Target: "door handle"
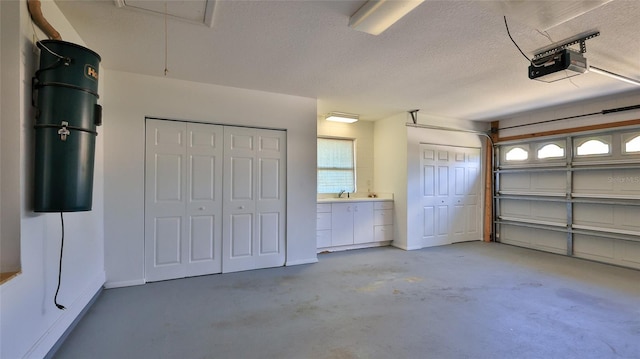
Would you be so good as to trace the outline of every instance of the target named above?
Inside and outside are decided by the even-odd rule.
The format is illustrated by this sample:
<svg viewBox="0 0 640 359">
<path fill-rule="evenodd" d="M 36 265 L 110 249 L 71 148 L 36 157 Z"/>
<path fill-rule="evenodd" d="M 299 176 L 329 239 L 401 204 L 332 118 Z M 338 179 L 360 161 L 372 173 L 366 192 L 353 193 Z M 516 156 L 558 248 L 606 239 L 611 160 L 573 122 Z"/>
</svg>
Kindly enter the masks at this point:
<svg viewBox="0 0 640 359">
<path fill-rule="evenodd" d="M 197 208 L 201 211 L 205 210 L 206 209 L 203 205 L 202 207 Z"/>
<path fill-rule="evenodd" d="M 242 210 L 246 207 L 243 206 L 239 206 L 238 209 Z"/>
</svg>

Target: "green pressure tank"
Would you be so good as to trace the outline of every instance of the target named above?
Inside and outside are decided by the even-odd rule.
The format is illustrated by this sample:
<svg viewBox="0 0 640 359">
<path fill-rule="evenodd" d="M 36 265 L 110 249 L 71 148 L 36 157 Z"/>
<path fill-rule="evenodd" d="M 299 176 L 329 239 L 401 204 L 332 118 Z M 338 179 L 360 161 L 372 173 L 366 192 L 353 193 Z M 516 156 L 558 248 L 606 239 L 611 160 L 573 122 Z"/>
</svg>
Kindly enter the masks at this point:
<svg viewBox="0 0 640 359">
<path fill-rule="evenodd" d="M 98 94 L 98 75 L 100 56 L 91 50 L 73 43 L 56 40 L 44 40 L 36 43 L 41 50 L 39 68 L 33 79 L 34 103 L 36 107 L 35 141 L 34 212 L 64 212 L 87 211 L 92 210 L 92 201 L 96 130 L 96 126 L 101 124 L 101 107 L 97 104 Z"/>
</svg>

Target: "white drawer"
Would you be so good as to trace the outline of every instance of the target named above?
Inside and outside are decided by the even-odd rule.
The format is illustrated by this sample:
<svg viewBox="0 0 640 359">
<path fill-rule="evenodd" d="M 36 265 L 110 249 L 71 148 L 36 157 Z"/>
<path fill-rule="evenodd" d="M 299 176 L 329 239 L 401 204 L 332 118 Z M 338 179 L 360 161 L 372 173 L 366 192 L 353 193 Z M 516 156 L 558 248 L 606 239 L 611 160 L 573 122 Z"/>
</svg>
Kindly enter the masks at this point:
<svg viewBox="0 0 640 359">
<path fill-rule="evenodd" d="M 331 230 L 318 230 L 317 233 L 317 248 L 331 247 Z"/>
<path fill-rule="evenodd" d="M 381 201 L 379 202 L 374 202 L 374 209 L 392 209 L 394 208 L 393 203 L 393 201 Z"/>
<path fill-rule="evenodd" d="M 331 213 L 317 213 L 317 217 L 316 228 L 318 230 L 331 230 L 331 225 L 332 221 L 331 217 Z"/>
<path fill-rule="evenodd" d="M 374 213 L 374 225 L 378 226 L 381 225 L 392 225 L 393 223 L 393 211 L 392 209 L 389 209 L 385 210 L 375 210 Z"/>
<path fill-rule="evenodd" d="M 331 203 L 324 203 L 320 204 L 317 204 L 317 211 L 318 213 L 331 212 Z"/>
<path fill-rule="evenodd" d="M 393 240 L 393 225 L 385 225 L 383 226 L 374 226 L 374 238 L 376 242 L 389 241 Z"/>
</svg>

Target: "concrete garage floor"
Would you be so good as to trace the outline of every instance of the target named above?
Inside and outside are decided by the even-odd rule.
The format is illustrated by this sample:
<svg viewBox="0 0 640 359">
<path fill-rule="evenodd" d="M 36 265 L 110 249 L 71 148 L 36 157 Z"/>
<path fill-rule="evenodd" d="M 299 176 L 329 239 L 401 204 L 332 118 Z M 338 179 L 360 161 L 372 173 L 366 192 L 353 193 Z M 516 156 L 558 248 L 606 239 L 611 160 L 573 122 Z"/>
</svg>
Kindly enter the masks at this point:
<svg viewBox="0 0 640 359">
<path fill-rule="evenodd" d="M 640 358 L 640 271 L 627 269 L 504 245 L 473 242 L 407 252 L 389 247 L 319 255 L 317 264 L 208 276 L 146 284 L 142 286 L 105 290 L 58 351 L 56 358 L 434 358 Z"/>
</svg>

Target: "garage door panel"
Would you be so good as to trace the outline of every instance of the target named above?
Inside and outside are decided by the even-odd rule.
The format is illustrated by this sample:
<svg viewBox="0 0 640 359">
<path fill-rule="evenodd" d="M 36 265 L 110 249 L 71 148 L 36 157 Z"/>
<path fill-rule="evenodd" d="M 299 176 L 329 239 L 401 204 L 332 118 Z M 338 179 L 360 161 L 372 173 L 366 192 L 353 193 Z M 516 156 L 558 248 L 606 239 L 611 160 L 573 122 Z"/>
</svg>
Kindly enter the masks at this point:
<svg viewBox="0 0 640 359">
<path fill-rule="evenodd" d="M 531 218 L 531 201 L 525 200 L 516 200 L 506 199 L 501 201 L 501 205 L 500 209 L 501 211 L 500 215 L 503 216 L 522 218 Z"/>
<path fill-rule="evenodd" d="M 596 194 L 603 193 L 613 193 L 613 183 L 609 180 L 613 175 L 612 171 L 599 171 L 597 172 L 576 172 L 573 176 L 573 189 L 574 193 L 585 193 L 587 194 L 592 193 Z"/>
<path fill-rule="evenodd" d="M 609 179 L 613 182 L 616 192 L 623 194 L 637 195 L 640 194 L 640 169 L 628 169 L 624 170 L 615 170 L 613 178 Z"/>
<path fill-rule="evenodd" d="M 553 192 L 553 193 L 566 191 L 566 174 L 563 172 L 541 172 L 537 173 L 531 173 L 531 187 L 532 191 L 539 192 Z"/>
<path fill-rule="evenodd" d="M 566 251 L 566 236 L 564 233 L 550 230 L 531 228 L 522 226 L 508 225 L 501 225 L 500 241 L 504 243 L 516 245 L 530 248 L 543 250 L 551 252 L 564 254 Z"/>
<path fill-rule="evenodd" d="M 506 199 L 501 202 L 501 216 L 504 217 L 517 218 L 526 220 L 557 223 L 566 223 L 566 206 L 560 202 L 542 202 L 527 200 Z"/>
<path fill-rule="evenodd" d="M 616 240 L 616 239 L 595 236 L 576 234 L 574 238 L 574 256 L 581 258 L 628 267 L 640 269 L 640 242 Z"/>
<path fill-rule="evenodd" d="M 576 257 L 601 261 L 611 263 L 614 258 L 615 240 L 611 239 L 585 235 L 574 235 L 574 254 Z"/>
<path fill-rule="evenodd" d="M 531 191 L 531 179 L 529 173 L 506 173 L 501 175 L 500 180 L 500 190 L 503 191 L 518 191 L 516 190 Z"/>
<path fill-rule="evenodd" d="M 634 234 L 640 235 L 640 206 L 630 206 L 607 204 L 590 204 L 578 203 L 574 205 L 574 225 L 583 226 L 613 230 L 616 232 Z"/>
<path fill-rule="evenodd" d="M 567 210 L 565 204 L 560 202 L 533 202 L 531 208 L 532 213 L 532 217 L 540 220 L 552 222 L 557 223 L 566 223 Z"/>
<path fill-rule="evenodd" d="M 620 227 L 626 229 L 640 231 L 640 206 L 618 206 L 616 213 L 616 219 L 618 219 Z"/>
<path fill-rule="evenodd" d="M 614 205 L 596 204 L 586 204 L 578 203 L 574 205 L 574 224 L 585 225 L 602 225 L 610 227 L 614 225 Z"/>
<path fill-rule="evenodd" d="M 627 266 L 640 269 L 640 243 L 636 242 L 626 242 L 621 242 L 619 246 L 618 244 L 616 253 L 619 257 L 621 259 L 620 264 L 624 266 Z"/>
</svg>

